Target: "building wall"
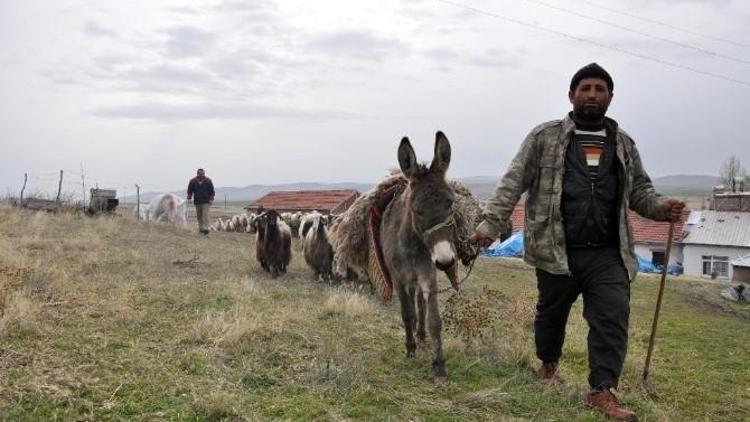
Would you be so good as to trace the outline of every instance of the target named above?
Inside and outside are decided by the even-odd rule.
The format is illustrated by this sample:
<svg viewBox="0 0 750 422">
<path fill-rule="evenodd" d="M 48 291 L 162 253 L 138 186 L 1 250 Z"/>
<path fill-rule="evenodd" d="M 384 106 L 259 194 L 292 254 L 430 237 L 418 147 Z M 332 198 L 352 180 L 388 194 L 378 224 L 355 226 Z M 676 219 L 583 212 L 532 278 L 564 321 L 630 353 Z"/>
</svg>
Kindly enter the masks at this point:
<svg viewBox="0 0 750 422">
<path fill-rule="evenodd" d="M 743 267 L 735 266 L 733 269 L 732 281 L 737 282 L 746 283 L 750 283 L 750 267 Z"/>
<path fill-rule="evenodd" d="M 664 246 L 636 243 L 634 248 L 636 253 L 650 262 L 652 259 L 652 250 L 665 251 L 666 247 Z M 683 263 L 683 247 L 679 244 L 673 244 L 670 252 L 669 267 L 676 265 L 678 263 Z"/>
<path fill-rule="evenodd" d="M 746 212 L 750 211 L 750 194 L 746 193 L 729 193 L 725 194 L 718 194 L 713 197 L 713 201 L 710 206 L 710 210 L 723 211 L 742 211 Z"/>
<path fill-rule="evenodd" d="M 733 275 L 733 269 L 730 261 L 746 255 L 750 252 L 750 248 L 704 245 L 698 245 L 688 244 L 683 247 L 684 259 L 683 263 L 686 276 L 687 275 L 698 277 L 703 277 L 702 272 L 702 267 L 703 263 L 702 258 L 703 255 L 724 256 L 729 256 L 728 279 L 731 280 Z"/>
</svg>

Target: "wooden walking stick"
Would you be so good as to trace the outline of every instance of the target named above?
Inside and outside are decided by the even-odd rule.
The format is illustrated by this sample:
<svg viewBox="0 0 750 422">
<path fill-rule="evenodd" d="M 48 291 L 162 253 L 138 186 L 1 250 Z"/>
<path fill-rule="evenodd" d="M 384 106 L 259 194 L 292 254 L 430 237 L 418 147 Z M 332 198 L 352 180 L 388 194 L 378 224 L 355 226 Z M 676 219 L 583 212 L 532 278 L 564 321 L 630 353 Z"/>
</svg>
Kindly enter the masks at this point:
<svg viewBox="0 0 750 422">
<path fill-rule="evenodd" d="M 667 243 L 661 277 L 660 285 L 652 327 L 646 359 L 642 377 L 644 385 L 647 381 L 649 370 L 650 362 L 653 350 L 661 305 L 664 291 L 670 253 L 673 240 L 674 228 L 674 222 L 672 221 L 669 226 L 669 230 Z"/>
</svg>

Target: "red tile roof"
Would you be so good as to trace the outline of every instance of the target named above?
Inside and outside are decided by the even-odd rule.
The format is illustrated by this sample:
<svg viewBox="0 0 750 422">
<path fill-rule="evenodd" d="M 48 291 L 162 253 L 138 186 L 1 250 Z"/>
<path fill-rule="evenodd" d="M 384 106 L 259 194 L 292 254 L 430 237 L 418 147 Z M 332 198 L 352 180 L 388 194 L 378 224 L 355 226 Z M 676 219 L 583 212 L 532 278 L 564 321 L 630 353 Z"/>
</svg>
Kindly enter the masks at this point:
<svg viewBox="0 0 750 422">
<path fill-rule="evenodd" d="M 279 212 L 311 211 L 315 210 L 325 213 L 340 213 L 347 209 L 354 201 L 359 196 L 359 192 L 355 190 L 309 190 L 305 191 L 276 191 L 270 192 L 247 206 L 246 209 L 253 211 L 257 210 L 261 206 L 265 209 L 273 209 Z"/>
<path fill-rule="evenodd" d="M 661 244 L 665 245 L 669 227 L 669 222 L 659 222 L 641 217 L 633 211 L 629 211 L 628 217 L 633 233 L 635 243 Z M 511 218 L 513 225 L 513 234 L 524 228 L 525 212 L 525 203 L 519 202 L 514 209 Z M 682 241 L 685 235 L 683 231 L 683 227 L 690 213 L 690 210 L 684 209 L 681 221 L 675 225 L 673 240 L 677 242 Z"/>
<path fill-rule="evenodd" d="M 658 245 L 666 245 L 669 227 L 669 222 L 659 222 L 644 218 L 630 210 L 628 217 L 632 230 L 635 243 L 644 243 Z M 675 224 L 674 228 L 673 239 L 674 242 L 679 242 L 683 240 L 685 236 L 683 229 L 691 210 L 685 209 L 684 208 L 681 221 Z"/>
<path fill-rule="evenodd" d="M 519 202 L 515 207 L 511 215 L 511 219 L 513 226 L 512 234 L 524 229 L 525 213 L 525 203 Z"/>
<path fill-rule="evenodd" d="M 519 202 L 515 207 L 512 213 L 511 217 L 512 225 L 513 225 L 512 232 L 513 234 L 519 231 L 523 230 L 524 226 L 525 216 L 525 208 L 523 202 Z M 481 210 L 485 210 L 487 205 L 487 201 L 479 201 Z"/>
</svg>

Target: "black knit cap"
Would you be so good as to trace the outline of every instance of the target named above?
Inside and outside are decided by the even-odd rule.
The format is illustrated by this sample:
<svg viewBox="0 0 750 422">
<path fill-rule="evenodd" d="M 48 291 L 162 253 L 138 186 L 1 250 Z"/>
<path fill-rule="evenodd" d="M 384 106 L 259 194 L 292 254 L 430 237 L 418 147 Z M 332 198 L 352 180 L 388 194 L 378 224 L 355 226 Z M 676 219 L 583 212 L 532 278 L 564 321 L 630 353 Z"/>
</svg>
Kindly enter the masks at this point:
<svg viewBox="0 0 750 422">
<path fill-rule="evenodd" d="M 607 71 L 596 63 L 595 62 L 587 65 L 578 70 L 573 76 L 570 85 L 570 91 L 575 91 L 580 81 L 586 78 L 598 78 L 604 80 L 608 85 L 610 92 L 613 92 L 613 80 Z"/>
</svg>

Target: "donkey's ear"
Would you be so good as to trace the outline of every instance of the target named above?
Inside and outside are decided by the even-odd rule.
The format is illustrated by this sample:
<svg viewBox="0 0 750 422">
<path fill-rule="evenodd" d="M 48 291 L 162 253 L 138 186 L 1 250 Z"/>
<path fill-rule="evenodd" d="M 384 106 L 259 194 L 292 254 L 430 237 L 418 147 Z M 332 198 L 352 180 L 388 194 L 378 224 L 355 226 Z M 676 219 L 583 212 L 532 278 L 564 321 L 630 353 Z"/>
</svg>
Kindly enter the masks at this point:
<svg viewBox="0 0 750 422">
<path fill-rule="evenodd" d="M 412 177 L 417 171 L 418 165 L 415 153 L 407 136 L 401 140 L 398 150 L 398 159 L 401 170 L 407 178 Z"/>
<path fill-rule="evenodd" d="M 451 148 L 447 138 L 440 130 L 436 134 L 435 148 L 434 157 L 429 170 L 445 173 L 449 166 L 451 158 Z"/>
</svg>

